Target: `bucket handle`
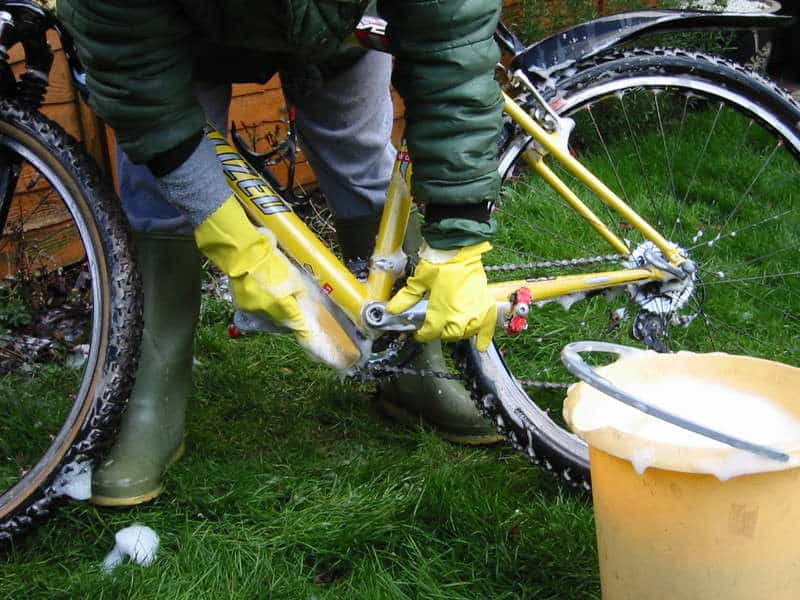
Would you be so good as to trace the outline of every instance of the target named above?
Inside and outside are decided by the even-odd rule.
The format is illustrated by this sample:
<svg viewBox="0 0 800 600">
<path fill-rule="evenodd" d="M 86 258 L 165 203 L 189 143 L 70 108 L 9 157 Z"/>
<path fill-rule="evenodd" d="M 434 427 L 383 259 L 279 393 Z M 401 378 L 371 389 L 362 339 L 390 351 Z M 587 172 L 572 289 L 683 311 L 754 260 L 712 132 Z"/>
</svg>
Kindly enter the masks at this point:
<svg viewBox="0 0 800 600">
<path fill-rule="evenodd" d="M 568 344 L 561 352 L 562 361 L 568 370 L 586 383 L 613 398 L 644 413 L 684 429 L 727 445 L 781 462 L 788 462 L 790 456 L 771 448 L 743 440 L 709 428 L 666 411 L 647 403 L 617 387 L 608 380 L 598 374 L 581 358 L 580 353 L 598 352 L 617 355 L 623 357 L 643 354 L 643 350 L 613 343 L 594 341 L 581 341 Z"/>
</svg>

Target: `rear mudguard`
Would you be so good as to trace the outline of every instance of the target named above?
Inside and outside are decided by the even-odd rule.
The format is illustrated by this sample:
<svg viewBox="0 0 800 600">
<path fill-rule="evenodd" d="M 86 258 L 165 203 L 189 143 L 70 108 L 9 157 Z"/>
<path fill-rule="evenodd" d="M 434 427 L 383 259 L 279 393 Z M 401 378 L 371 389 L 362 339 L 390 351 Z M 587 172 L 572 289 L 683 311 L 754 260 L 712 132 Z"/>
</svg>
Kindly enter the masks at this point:
<svg viewBox="0 0 800 600">
<path fill-rule="evenodd" d="M 721 13 L 674 10 L 644 10 L 616 14 L 581 24 L 556 34 L 523 49 L 517 39 L 507 30 L 498 32 L 499 41 L 515 55 L 510 65 L 512 71 L 520 69 L 532 79 L 546 80 L 555 72 L 568 68 L 576 63 L 642 36 L 670 32 L 766 29 L 784 26 L 793 23 L 794 17 L 770 14 Z"/>
</svg>

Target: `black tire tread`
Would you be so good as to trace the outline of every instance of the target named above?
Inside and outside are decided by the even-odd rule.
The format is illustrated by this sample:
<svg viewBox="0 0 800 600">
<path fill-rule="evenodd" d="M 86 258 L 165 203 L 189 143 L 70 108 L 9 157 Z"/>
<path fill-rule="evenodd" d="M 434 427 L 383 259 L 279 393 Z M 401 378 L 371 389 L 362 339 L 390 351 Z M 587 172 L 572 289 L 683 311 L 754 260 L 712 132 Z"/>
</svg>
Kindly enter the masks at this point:
<svg viewBox="0 0 800 600">
<path fill-rule="evenodd" d="M 54 480 L 64 468 L 70 469 L 72 464 L 98 460 L 105 453 L 113 439 L 130 393 L 136 369 L 142 326 L 142 307 L 141 284 L 133 254 L 131 234 L 113 189 L 81 145 L 57 124 L 38 112 L 29 110 L 10 99 L 0 99 L 0 119 L 35 138 L 49 151 L 51 158 L 67 171 L 89 205 L 103 245 L 102 253 L 106 261 L 106 272 L 100 275 L 108 278 L 110 309 L 106 355 L 100 358 L 98 369 L 102 371 L 102 384 L 98 386 L 96 396 L 90 399 L 91 407 L 72 446 L 38 489 L 25 490 L 26 499 L 14 512 L 0 521 L 0 546 L 7 545 L 47 517 L 63 497 L 53 487 Z"/>
</svg>

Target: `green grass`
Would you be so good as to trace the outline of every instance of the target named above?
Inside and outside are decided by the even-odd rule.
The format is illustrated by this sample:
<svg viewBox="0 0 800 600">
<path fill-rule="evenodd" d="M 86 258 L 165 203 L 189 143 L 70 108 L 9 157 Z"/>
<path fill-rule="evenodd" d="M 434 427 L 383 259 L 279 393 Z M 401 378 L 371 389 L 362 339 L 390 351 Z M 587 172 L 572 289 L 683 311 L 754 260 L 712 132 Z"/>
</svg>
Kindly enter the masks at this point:
<svg viewBox="0 0 800 600">
<path fill-rule="evenodd" d="M 508 448 L 466 449 L 444 442 L 428 431 L 398 427 L 374 411 L 370 391 L 339 382 L 323 368 L 309 364 L 291 341 L 276 336 L 228 340 L 224 321 L 209 323 L 208 316 L 197 337 L 196 391 L 190 405 L 186 456 L 169 471 L 166 493 L 154 503 L 130 510 L 101 510 L 72 501 L 0 563 L 0 598 L 443 598 L 565 598 L 597 598 L 598 589 L 591 508 L 587 502 L 565 494 Z M 113 532 L 136 521 L 154 528 L 163 539 L 157 562 L 148 568 L 125 564 L 106 577 L 99 565 L 113 543 Z"/>
<path fill-rule="evenodd" d="M 195 388 L 188 415 L 187 455 L 168 472 L 166 492 L 156 502 L 130 510 L 102 510 L 74 501 L 0 560 L 0 598 L 294 598 L 579 599 L 600 597 L 592 513 L 587 501 L 564 491 L 507 447 L 468 449 L 448 444 L 426 430 L 403 428 L 385 419 L 374 408 L 371 389 L 342 382 L 323 368 L 309 363 L 291 340 L 273 336 L 229 340 L 225 330 L 230 315 L 227 306 L 210 300 L 205 306 L 197 340 Z M 615 188 L 618 177 L 631 204 L 687 248 L 700 229 L 709 237 L 735 228 L 741 234 L 692 251 L 710 285 L 704 306 L 712 321 L 672 332 L 677 348 L 735 351 L 800 365 L 798 236 L 800 217 L 797 164 L 781 151 L 767 166 L 764 177 L 755 177 L 772 150 L 738 115 L 722 115 L 704 160 L 698 160 L 714 118 L 700 102 L 682 120 L 682 106 L 659 106 L 669 134 L 666 154 L 649 98 L 638 98 L 632 132 L 619 112 L 599 104 L 592 110 L 620 136 L 607 140 L 615 162 L 612 170 L 585 113 L 580 116 L 574 140 L 581 159 Z M 490 259 L 494 263 L 593 255 L 611 251 L 539 181 L 522 176 L 509 188 L 499 218 L 503 226 Z M 534 310 L 528 334 L 515 340 L 499 337 L 507 360 L 517 375 L 561 380 L 566 377 L 557 360 L 558 350 L 569 341 L 598 337 L 630 344 L 630 319 L 613 324 L 609 313 L 624 303 L 622 297 L 577 303 L 568 313 L 554 303 Z M 149 568 L 126 564 L 107 577 L 99 567 L 116 530 L 136 522 L 153 527 L 163 539 L 158 561 Z M 559 409 L 560 394 L 539 394 L 537 399 Z M 747 225 L 788 210 L 788 214 L 748 230 Z M 596 212 L 613 226 L 620 223 L 599 207 Z M 26 450 L 26 439 L 16 438 L 13 453 Z M 43 371 L 40 389 L 55 389 Z M 633 231 L 621 233 L 638 243 Z M 741 277 L 743 285 L 727 283 Z"/>
<path fill-rule="evenodd" d="M 48 365 L 36 369 L 28 375 L 7 374 L 0 377 L 0 457 L 4 458 L 0 463 L 0 490 L 6 490 L 18 480 L 21 470 L 30 468 L 52 443 L 51 437 L 60 427 L 66 419 L 73 401 L 69 398 L 79 386 L 82 374 L 79 370 Z M 24 437 L 19 435 L 20 430 L 26 432 Z"/>
<path fill-rule="evenodd" d="M 230 340 L 225 331 L 231 311 L 223 302 L 206 300 L 196 343 L 195 391 L 190 405 L 186 455 L 168 474 L 166 491 L 156 502 L 130 510 L 102 510 L 73 501 L 1 560 L 0 597 L 19 598 L 422 598 L 461 599 L 484 598 L 579 599 L 600 597 L 592 513 L 588 501 L 565 491 L 507 447 L 469 449 L 448 444 L 429 431 L 399 427 L 374 409 L 371 389 L 341 382 L 324 368 L 309 363 L 291 340 L 271 335 Z M 800 351 L 793 327 L 799 310 L 798 276 L 758 281 L 757 293 L 722 284 L 722 294 L 709 294 L 709 313 L 728 324 L 712 343 L 797 364 Z M 521 177 L 511 188 L 500 216 L 504 224 L 493 262 L 540 257 L 558 258 L 608 251 L 539 181 Z M 598 298 L 576 304 L 568 314 L 555 304 L 534 310 L 530 334 L 515 340 L 502 339 L 510 366 L 521 375 L 561 375 L 554 354 L 565 342 L 597 336 L 629 343 L 628 323 L 608 330 L 608 311 L 623 300 Z M 734 116 L 724 118 L 709 150 L 714 158 L 681 214 L 689 235 L 727 215 L 742 196 L 735 194 L 760 166 L 766 146 Z M 786 268 L 796 271 L 798 213 L 738 235 L 736 247 L 719 244 L 697 253 L 712 267 L 742 276 Z M 666 161 L 653 160 L 644 173 L 629 137 L 611 145 L 627 193 L 644 209 L 658 203 L 666 228 L 677 214 L 675 195 L 665 191 Z M 113 532 L 133 523 L 143 523 L 157 530 L 163 541 L 157 562 L 149 568 L 126 564 L 106 577 L 99 565 L 113 543 Z M 781 157 L 769 167 L 769 180 L 752 188 L 760 204 L 742 206 L 735 221 L 737 228 L 759 216 L 798 206 L 797 166 Z M 669 142 L 685 144 L 673 165 L 678 172 L 694 170 L 688 150 L 700 146 L 710 118 L 700 107 L 683 126 L 688 133 Z M 577 132 L 583 160 L 610 182 L 615 178 L 583 125 Z M 637 147 L 654 159 L 663 144 L 660 136 L 651 133 L 646 108 L 641 105 Z M 678 341 L 706 350 L 702 327 Z M 560 395 L 536 396 L 559 407 Z M 773 247 L 784 251 L 764 257 Z M 676 186 L 689 185 L 678 176 Z"/>
</svg>

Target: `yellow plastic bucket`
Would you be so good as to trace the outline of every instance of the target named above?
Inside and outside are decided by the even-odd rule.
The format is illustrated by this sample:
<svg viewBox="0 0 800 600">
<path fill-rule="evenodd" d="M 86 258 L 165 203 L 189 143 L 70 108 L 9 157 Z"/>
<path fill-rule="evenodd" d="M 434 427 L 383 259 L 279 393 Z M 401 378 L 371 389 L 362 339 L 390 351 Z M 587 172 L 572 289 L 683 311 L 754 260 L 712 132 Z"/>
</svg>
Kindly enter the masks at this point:
<svg viewBox="0 0 800 600">
<path fill-rule="evenodd" d="M 666 388 L 674 381 L 697 383 L 697 402 L 702 402 L 706 390 L 735 390 L 727 404 L 714 397 L 720 407 L 718 423 L 706 423 L 724 431 L 726 413 L 735 414 L 737 398 L 758 397 L 768 402 L 775 412 L 772 417 L 786 418 L 786 427 L 776 428 L 753 413 L 752 441 L 772 445 L 790 456 L 788 462 L 779 462 L 681 431 L 675 435 L 641 435 L 649 429 L 640 419 L 652 419 L 582 382 L 570 387 L 563 412 L 572 430 L 589 444 L 602 593 L 604 600 L 797 600 L 800 596 L 800 469 L 800 436 L 794 433 L 795 420 L 800 425 L 800 369 L 765 360 L 725 354 L 660 354 L 638 351 L 596 371 L 621 389 Z"/>
</svg>

